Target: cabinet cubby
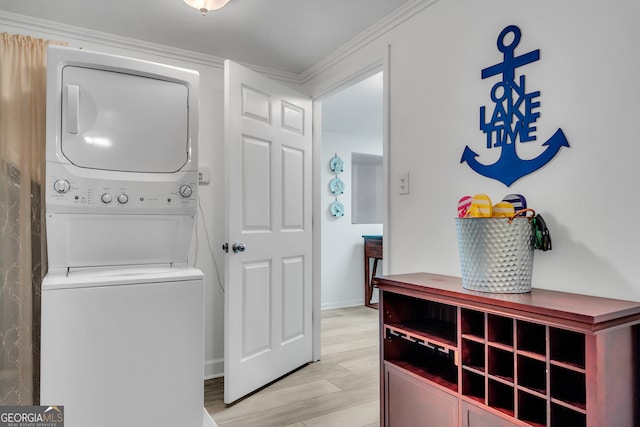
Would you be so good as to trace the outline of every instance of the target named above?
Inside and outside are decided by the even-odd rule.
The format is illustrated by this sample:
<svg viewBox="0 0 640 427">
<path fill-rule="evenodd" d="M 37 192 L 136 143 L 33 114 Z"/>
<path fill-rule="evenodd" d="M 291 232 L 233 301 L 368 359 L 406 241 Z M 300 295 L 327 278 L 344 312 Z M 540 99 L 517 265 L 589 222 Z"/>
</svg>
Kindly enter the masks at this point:
<svg viewBox="0 0 640 427">
<path fill-rule="evenodd" d="M 485 372 L 485 348 L 484 344 L 471 340 L 464 338 L 462 340 L 462 362 L 463 366 L 469 367 L 474 369 L 478 371 Z"/>
<path fill-rule="evenodd" d="M 518 390 L 518 409 L 517 418 L 528 423 L 529 424 L 542 427 L 547 425 L 547 404 L 546 399 L 531 394 L 522 390 Z"/>
<path fill-rule="evenodd" d="M 380 292 L 381 354 L 387 371 L 397 372 L 407 380 L 388 386 L 383 372 L 381 387 L 381 418 L 384 427 L 414 427 L 416 421 L 402 403 L 414 393 L 404 383 L 423 383 L 430 386 L 429 401 L 457 402 L 458 408 L 445 405 L 432 405 L 433 420 L 446 420 L 447 427 L 472 427 L 477 425 L 553 427 L 598 427 L 602 426 L 633 427 L 636 408 L 636 387 L 640 383 L 636 365 L 640 358 L 634 354 L 640 340 L 640 303 L 561 293 L 534 289 L 530 294 L 505 296 L 464 291 L 458 278 L 426 274 L 411 274 L 376 278 Z M 424 425 L 435 425 L 426 419 Z"/>
<path fill-rule="evenodd" d="M 531 390 L 533 390 L 541 394 L 546 394 L 547 389 L 546 384 L 547 379 L 546 372 L 546 362 L 539 360 L 530 358 L 522 355 L 518 355 L 517 360 L 517 383 L 521 386 Z"/>
<path fill-rule="evenodd" d="M 487 356 L 488 374 L 493 377 L 496 377 L 502 380 L 513 384 L 514 380 L 514 352 L 506 351 L 502 349 L 489 346 Z"/>
<path fill-rule="evenodd" d="M 461 309 L 461 332 L 464 336 L 468 336 L 475 337 L 483 341 L 485 337 L 485 314 L 482 312 L 473 310 L 465 309 Z"/>
<path fill-rule="evenodd" d="M 485 390 L 485 376 L 469 370 L 463 368 L 462 375 L 462 394 L 471 398 L 484 404 L 486 395 Z"/>
<path fill-rule="evenodd" d="M 543 325 L 525 321 L 517 321 L 517 346 L 518 350 L 544 356 L 546 355 L 546 327 Z"/>
<path fill-rule="evenodd" d="M 550 393 L 552 398 L 566 403 L 577 408 L 584 409 L 586 406 L 586 381 L 585 374 L 558 366 L 550 365 Z"/>
<path fill-rule="evenodd" d="M 513 417 L 514 411 L 514 389 L 512 385 L 508 385 L 490 378 L 488 384 L 488 394 L 487 405 L 509 415 Z"/>
<path fill-rule="evenodd" d="M 586 427 L 586 413 L 579 412 L 557 404 L 552 403 L 550 417 L 550 427 Z"/>
<path fill-rule="evenodd" d="M 501 344 L 508 347 L 513 347 L 514 339 L 514 327 L 513 329 L 514 320 L 506 317 L 488 314 L 487 321 L 488 319 L 487 338 L 490 343 Z"/>
<path fill-rule="evenodd" d="M 585 334 L 551 327 L 549 331 L 550 337 L 550 358 L 551 360 L 568 364 L 580 369 L 584 369 L 585 365 Z"/>
<path fill-rule="evenodd" d="M 389 305 L 389 309 L 385 314 L 384 323 L 405 330 L 410 333 L 421 336 L 428 340 L 430 339 L 438 341 L 451 346 L 457 346 L 457 307 L 451 305 L 425 300 L 418 299 L 413 297 L 395 294 L 389 297 L 393 300 Z"/>
<path fill-rule="evenodd" d="M 392 294 L 390 298 L 389 308 L 385 313 L 384 351 L 385 359 L 419 376 L 434 382 L 452 391 L 457 391 L 458 383 L 457 307 L 419 299 L 408 296 Z"/>
</svg>

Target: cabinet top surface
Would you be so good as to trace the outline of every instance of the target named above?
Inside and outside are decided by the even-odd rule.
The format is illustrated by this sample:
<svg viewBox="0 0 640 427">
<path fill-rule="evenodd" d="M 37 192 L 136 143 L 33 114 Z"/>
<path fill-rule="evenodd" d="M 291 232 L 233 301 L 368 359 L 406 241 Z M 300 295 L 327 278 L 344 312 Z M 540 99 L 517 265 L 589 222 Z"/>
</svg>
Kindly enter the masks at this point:
<svg viewBox="0 0 640 427">
<path fill-rule="evenodd" d="M 384 291 L 393 288 L 398 288 L 433 296 L 471 305 L 478 304 L 514 309 L 521 312 L 554 317 L 560 319 L 583 323 L 592 326 L 588 329 L 596 330 L 593 326 L 605 322 L 614 322 L 630 316 L 629 321 L 635 321 L 640 320 L 640 302 L 636 302 L 598 297 L 541 289 L 532 289 L 530 293 L 511 294 L 487 293 L 463 289 L 461 278 L 428 273 L 413 273 L 376 277 L 375 284 Z"/>
<path fill-rule="evenodd" d="M 383 236 L 381 235 L 362 235 L 362 238 L 366 240 L 382 240 L 383 238 Z"/>
</svg>

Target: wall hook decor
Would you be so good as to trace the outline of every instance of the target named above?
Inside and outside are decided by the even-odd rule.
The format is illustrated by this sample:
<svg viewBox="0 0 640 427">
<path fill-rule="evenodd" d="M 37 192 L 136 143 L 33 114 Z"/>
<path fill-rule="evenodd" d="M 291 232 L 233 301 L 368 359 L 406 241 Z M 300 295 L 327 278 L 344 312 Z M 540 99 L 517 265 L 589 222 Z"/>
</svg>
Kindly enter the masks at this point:
<svg viewBox="0 0 640 427">
<path fill-rule="evenodd" d="M 331 170 L 335 175 L 329 182 L 329 191 L 335 196 L 335 200 L 330 204 L 330 211 L 331 215 L 337 218 L 344 216 L 345 209 L 344 204 L 339 201 L 338 200 L 337 196 L 343 194 L 345 190 L 345 185 L 342 179 L 337 176 L 344 172 L 344 162 L 336 153 L 330 161 L 329 166 Z"/>
</svg>

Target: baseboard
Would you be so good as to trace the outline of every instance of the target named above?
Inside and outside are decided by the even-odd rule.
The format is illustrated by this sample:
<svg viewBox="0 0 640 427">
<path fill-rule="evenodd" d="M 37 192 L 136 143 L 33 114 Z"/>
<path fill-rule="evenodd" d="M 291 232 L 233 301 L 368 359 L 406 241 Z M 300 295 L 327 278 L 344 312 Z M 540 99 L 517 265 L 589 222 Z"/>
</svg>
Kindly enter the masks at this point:
<svg viewBox="0 0 640 427">
<path fill-rule="evenodd" d="M 217 425 L 205 408 L 203 408 L 203 427 L 217 427 Z"/>
<path fill-rule="evenodd" d="M 205 361 L 204 366 L 204 380 L 209 379 L 216 378 L 224 376 L 224 361 L 223 357 L 218 359 Z"/>
<path fill-rule="evenodd" d="M 357 299 L 355 300 L 351 300 L 337 301 L 325 303 L 321 303 L 321 310 L 352 307 L 356 306 L 360 306 L 364 305 L 364 299 Z"/>
</svg>

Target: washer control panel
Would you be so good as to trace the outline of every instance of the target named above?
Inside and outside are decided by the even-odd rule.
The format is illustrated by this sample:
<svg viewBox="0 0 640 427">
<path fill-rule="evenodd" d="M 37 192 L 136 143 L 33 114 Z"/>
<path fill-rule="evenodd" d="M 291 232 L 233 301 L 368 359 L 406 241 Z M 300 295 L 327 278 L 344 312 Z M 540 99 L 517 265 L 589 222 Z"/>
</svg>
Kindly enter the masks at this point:
<svg viewBox="0 0 640 427">
<path fill-rule="evenodd" d="M 160 213 L 169 214 L 192 213 L 195 209 L 197 202 L 197 171 L 181 173 L 179 179 L 168 180 L 158 176 L 155 180 L 147 180 L 138 182 L 130 180 L 123 181 L 95 178 L 75 177 L 63 174 L 49 174 L 49 181 L 47 191 L 47 201 L 48 211 L 55 212 L 72 212 L 119 213 Z"/>
</svg>

